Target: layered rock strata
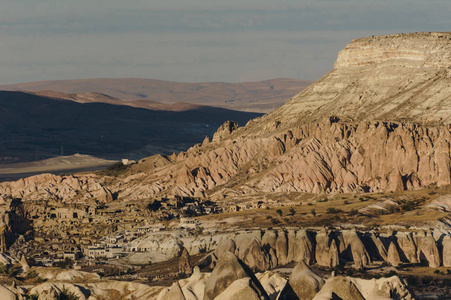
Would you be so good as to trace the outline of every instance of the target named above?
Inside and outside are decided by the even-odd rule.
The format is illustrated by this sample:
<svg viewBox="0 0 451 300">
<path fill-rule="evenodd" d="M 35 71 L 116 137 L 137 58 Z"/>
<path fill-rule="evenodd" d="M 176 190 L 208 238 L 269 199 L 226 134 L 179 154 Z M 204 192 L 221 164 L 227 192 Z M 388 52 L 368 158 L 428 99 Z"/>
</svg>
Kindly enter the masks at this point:
<svg viewBox="0 0 451 300">
<path fill-rule="evenodd" d="M 450 69 L 451 33 L 418 33 L 364 38 L 355 40 L 339 53 L 334 69 L 308 88 L 276 110 L 241 127 L 232 122 L 225 123 L 214 136 L 212 142 L 208 139 L 186 151 L 169 157 L 155 156 L 142 160 L 118 178 L 106 178 L 75 179 L 68 177 L 37 178 L 19 182 L 0 184 L 0 196 L 39 200 L 54 197 L 67 201 L 82 201 L 95 197 L 105 201 L 111 200 L 111 193 L 123 200 L 136 200 L 168 195 L 206 197 L 217 199 L 261 192 L 296 192 L 331 193 L 361 191 L 394 191 L 419 188 L 432 184 L 446 185 L 451 183 L 451 100 L 451 74 Z M 64 189 L 56 191 L 50 183 L 58 180 Z"/>
</svg>

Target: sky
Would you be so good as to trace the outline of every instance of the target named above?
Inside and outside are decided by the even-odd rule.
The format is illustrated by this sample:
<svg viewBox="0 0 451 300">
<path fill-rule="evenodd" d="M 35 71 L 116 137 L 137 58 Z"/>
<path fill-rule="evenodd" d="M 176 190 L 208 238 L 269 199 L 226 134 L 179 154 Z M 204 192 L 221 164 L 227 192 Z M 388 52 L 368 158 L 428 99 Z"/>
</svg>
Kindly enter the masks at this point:
<svg viewBox="0 0 451 300">
<path fill-rule="evenodd" d="M 451 0 L 445 0 L 275 0 L 127 0 L 0 0 L 0 84 L 47 80 L 87 78 L 146 78 L 186 82 L 233 82 L 256 81 L 274 78 L 293 78 L 305 80 L 316 80 L 333 68 L 338 51 L 353 39 L 365 36 L 424 31 L 451 31 Z"/>
</svg>

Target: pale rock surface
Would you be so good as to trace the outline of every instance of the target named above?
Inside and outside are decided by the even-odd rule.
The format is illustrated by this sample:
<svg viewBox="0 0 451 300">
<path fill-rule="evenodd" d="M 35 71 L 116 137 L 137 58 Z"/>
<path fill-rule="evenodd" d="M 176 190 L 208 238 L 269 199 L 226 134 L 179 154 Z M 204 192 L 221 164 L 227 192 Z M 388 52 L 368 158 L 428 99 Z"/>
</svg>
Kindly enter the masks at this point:
<svg viewBox="0 0 451 300">
<path fill-rule="evenodd" d="M 333 277 L 327 280 L 320 290 L 312 299 L 315 300 L 331 299 L 354 300 L 366 300 L 362 295 L 359 290 L 356 286 L 351 280 L 351 279 L 347 277 L 337 276 L 338 277 Z"/>
<path fill-rule="evenodd" d="M 178 282 L 174 282 L 176 283 L 173 283 L 169 290 L 161 299 L 162 300 L 186 300 L 186 299 Z"/>
<path fill-rule="evenodd" d="M 339 264 L 339 258 L 338 249 L 335 240 L 330 238 L 328 234 L 323 230 L 316 235 L 316 243 L 315 254 L 316 262 L 321 266 L 332 268 Z"/>
<path fill-rule="evenodd" d="M 451 236 L 447 235 L 448 236 L 445 236 L 442 243 L 443 247 L 443 266 L 446 267 L 451 267 Z"/>
<path fill-rule="evenodd" d="M 384 278 L 367 280 L 358 278 L 349 278 L 355 285 L 359 290 L 365 299 L 383 300 L 384 299 L 394 299 L 407 300 L 414 299 L 413 296 L 408 289 L 406 284 L 397 276 L 393 276 L 388 278 Z"/>
<path fill-rule="evenodd" d="M 252 269 L 258 271 L 262 271 L 267 270 L 270 266 L 270 258 L 268 254 L 262 249 L 262 246 L 259 240 L 255 238 L 241 242 L 238 253 L 238 257 L 247 265 Z"/>
<path fill-rule="evenodd" d="M 397 248 L 394 242 L 391 242 L 389 246 L 387 257 L 386 261 L 391 265 L 396 267 L 397 266 L 401 263 L 401 261 L 399 253 Z"/>
<path fill-rule="evenodd" d="M 47 282 L 40 285 L 34 287 L 30 290 L 29 294 L 37 294 L 39 297 L 39 299 L 53 300 L 53 299 L 57 300 L 60 296 L 63 291 L 67 291 L 72 293 L 80 299 L 78 300 L 86 300 L 88 296 L 84 294 L 79 286 L 73 284 L 67 283 Z"/>
<path fill-rule="evenodd" d="M 370 264 L 371 260 L 369 255 L 365 247 L 357 233 L 355 229 L 343 232 L 343 236 L 348 254 L 351 256 L 355 266 L 358 269 L 362 269 Z"/>
<path fill-rule="evenodd" d="M 224 254 L 222 258 L 218 263 L 209 277 L 206 282 L 205 289 L 204 300 L 212 300 L 219 295 L 236 280 L 246 278 L 250 279 L 249 283 L 255 291 L 257 291 L 260 297 L 267 299 L 268 297 L 264 289 L 250 269 L 246 266 L 232 253 L 229 252 Z"/>
<path fill-rule="evenodd" d="M 277 241 L 276 239 L 275 249 L 279 265 L 284 265 L 289 262 L 288 261 L 288 243 L 286 235 L 286 233 L 282 230 L 278 232 Z"/>
<path fill-rule="evenodd" d="M 260 296 L 251 286 L 251 278 L 242 278 L 235 281 L 230 285 L 220 294 L 213 299 L 217 300 L 261 300 Z"/>
<path fill-rule="evenodd" d="M 215 250 L 215 255 L 219 258 L 217 259 L 221 259 L 225 253 L 226 254 L 228 252 L 235 253 L 236 247 L 235 241 L 231 239 L 227 239 L 220 242 Z"/>
<path fill-rule="evenodd" d="M 198 267 L 194 267 L 193 273 L 189 278 L 180 280 L 179 283 L 182 289 L 184 295 L 187 300 L 200 300 L 204 298 L 205 287 L 207 278 L 211 275 L 208 273 L 201 273 Z"/>
<path fill-rule="evenodd" d="M 402 232 L 401 232 L 396 235 L 396 240 L 400 249 L 402 252 L 404 257 L 408 262 L 413 263 L 418 263 L 417 250 L 417 246 L 413 237 L 412 233 Z"/>
<path fill-rule="evenodd" d="M 440 261 L 440 256 L 439 251 L 437 247 L 436 242 L 430 233 L 422 232 L 416 233 L 416 243 L 418 246 L 417 257 L 419 262 L 426 261 L 429 267 L 435 268 L 440 266 L 441 262 Z"/>
<path fill-rule="evenodd" d="M 324 284 L 324 280 L 313 272 L 305 262 L 301 261 L 296 266 L 293 270 L 287 283 L 277 299 L 283 300 L 296 299 L 305 300 L 309 300 L 313 298 L 320 290 Z"/>
<path fill-rule="evenodd" d="M 100 280 L 100 276 L 98 274 L 76 270 L 66 270 L 68 271 L 63 271 L 59 273 L 51 280 L 62 281 L 69 281 L 82 280 L 86 281 L 93 280 Z"/>
<path fill-rule="evenodd" d="M 288 281 L 279 274 L 280 273 L 276 273 L 269 271 L 267 271 L 263 273 L 260 273 L 254 274 L 262 285 L 268 295 L 270 300 L 275 300 L 279 294 L 285 286 L 287 282 Z"/>
<path fill-rule="evenodd" d="M 0 300 L 17 300 L 18 298 L 14 292 L 13 292 L 8 288 L 0 285 Z"/>
<path fill-rule="evenodd" d="M 297 231 L 294 245 L 293 254 L 293 260 L 297 262 L 305 261 L 308 265 L 312 265 L 315 261 L 314 247 L 312 242 L 306 230 L 300 229 L 302 230 Z"/>
</svg>

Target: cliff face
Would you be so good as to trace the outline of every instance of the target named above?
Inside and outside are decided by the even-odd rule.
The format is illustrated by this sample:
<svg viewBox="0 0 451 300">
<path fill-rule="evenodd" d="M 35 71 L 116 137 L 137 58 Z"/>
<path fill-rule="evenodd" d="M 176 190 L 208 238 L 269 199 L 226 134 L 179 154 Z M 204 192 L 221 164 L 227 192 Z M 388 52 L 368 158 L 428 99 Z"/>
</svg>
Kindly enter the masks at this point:
<svg viewBox="0 0 451 300">
<path fill-rule="evenodd" d="M 356 120 L 372 120 L 379 119 L 395 121 L 440 122 L 451 123 L 451 103 L 450 99 L 451 83 L 451 33 L 417 33 L 363 38 L 355 40 L 343 49 L 339 53 L 334 69 L 305 91 L 299 94 L 272 115 L 279 117 L 283 116 L 286 121 L 297 122 L 299 115 L 309 119 L 313 119 L 323 116 L 333 115 L 346 116 Z"/>
<path fill-rule="evenodd" d="M 221 127 L 211 143 L 207 138 L 202 145 L 197 145 L 184 152 L 167 157 L 156 156 L 148 158 L 133 166 L 127 174 L 118 179 L 110 180 L 98 179 L 99 183 L 121 199 L 132 200 L 170 194 L 190 196 L 208 196 L 214 199 L 264 192 L 300 191 L 318 193 L 322 192 L 389 191 L 418 188 L 431 184 L 444 185 L 451 183 L 451 62 L 451 33 L 420 33 L 366 38 L 355 40 L 340 52 L 334 69 L 325 76 L 272 113 L 251 121 L 244 127 L 239 128 L 230 122 Z M 9 183 L 0 188 L 0 194 L 7 195 Z"/>
</svg>

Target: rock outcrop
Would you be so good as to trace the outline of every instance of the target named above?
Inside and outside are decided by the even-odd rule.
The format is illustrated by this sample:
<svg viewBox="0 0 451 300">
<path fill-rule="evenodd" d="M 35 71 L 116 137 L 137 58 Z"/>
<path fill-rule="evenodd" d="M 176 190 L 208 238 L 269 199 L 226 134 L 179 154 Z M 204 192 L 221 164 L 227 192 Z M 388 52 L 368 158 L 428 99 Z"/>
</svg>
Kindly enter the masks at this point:
<svg viewBox="0 0 451 300">
<path fill-rule="evenodd" d="M 0 197 L 18 197 L 29 200 L 56 198 L 65 201 L 85 201 L 90 198 L 109 202 L 114 194 L 121 200 L 136 200 L 169 195 L 208 197 L 214 200 L 259 192 L 291 192 L 334 193 L 360 191 L 395 191 L 423 187 L 431 184 L 444 185 L 451 184 L 451 145 L 450 89 L 451 75 L 449 71 L 450 50 L 449 33 L 415 33 L 356 39 L 340 52 L 334 69 L 318 81 L 273 112 L 249 122 L 246 126 L 238 128 L 234 122 L 227 122 L 218 129 L 211 142 L 206 141 L 178 154 L 167 157 L 164 165 L 150 165 L 147 158 L 132 166 L 127 174 L 107 180 L 95 177 L 48 175 L 0 185 Z M 62 187 L 56 191 L 55 184 Z"/>
<path fill-rule="evenodd" d="M 391 242 L 389 246 L 387 257 L 386 261 L 391 265 L 396 267 L 397 266 L 401 263 L 401 261 L 399 253 L 395 244 L 393 243 L 395 242 Z"/>
<path fill-rule="evenodd" d="M 324 280 L 313 272 L 304 261 L 300 261 L 293 270 L 287 283 L 283 290 L 281 292 L 278 299 L 283 300 L 296 299 L 305 300 L 309 300 L 313 298 L 318 292 L 324 284 Z"/>
<path fill-rule="evenodd" d="M 260 299 L 269 299 L 264 289 L 255 277 L 251 270 L 238 259 L 234 254 L 228 252 L 223 255 L 214 269 L 211 275 L 207 280 L 205 286 L 205 291 L 204 300 L 213 300 L 222 293 L 234 282 L 241 279 L 245 279 L 249 286 L 251 286 L 253 290 L 257 292 Z M 242 282 L 238 285 L 242 289 Z"/>
<path fill-rule="evenodd" d="M 193 274 L 192 273 L 192 268 L 190 264 L 190 258 L 189 253 L 186 248 L 182 247 L 184 248 L 182 249 L 179 257 L 179 273 L 189 275 Z"/>
</svg>

